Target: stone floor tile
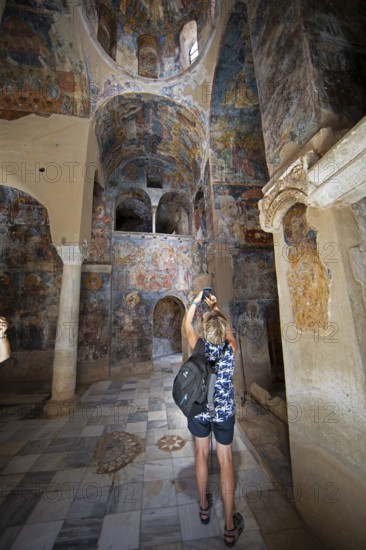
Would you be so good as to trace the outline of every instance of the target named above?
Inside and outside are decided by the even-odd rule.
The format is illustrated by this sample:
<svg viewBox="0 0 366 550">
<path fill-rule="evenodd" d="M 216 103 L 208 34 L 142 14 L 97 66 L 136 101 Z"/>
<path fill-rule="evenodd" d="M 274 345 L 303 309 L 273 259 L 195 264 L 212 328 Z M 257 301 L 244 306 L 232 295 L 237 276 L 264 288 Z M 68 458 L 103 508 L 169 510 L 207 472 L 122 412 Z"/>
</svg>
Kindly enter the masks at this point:
<svg viewBox="0 0 366 550">
<path fill-rule="evenodd" d="M 164 506 L 176 506 L 177 502 L 176 489 L 174 479 L 167 479 L 162 480 L 145 481 L 143 485 L 142 502 L 142 510 L 152 508 L 160 508 Z"/>
<path fill-rule="evenodd" d="M 325 550 L 325 548 L 318 539 L 304 529 L 300 528 L 298 529 L 291 529 L 265 534 L 264 538 L 270 550 L 282 550 L 286 549 L 307 550 Z"/>
<path fill-rule="evenodd" d="M 154 509 L 143 510 L 141 514 L 140 543 L 142 547 L 174 543 L 177 543 L 181 541 L 181 531 L 178 511 L 178 507 L 171 506 Z"/>
<path fill-rule="evenodd" d="M 130 512 L 108 515 L 104 518 L 98 544 L 98 550 L 121 550 L 122 545 L 130 550 L 138 550 L 140 547 L 139 537 L 141 512 L 139 510 Z"/>
<path fill-rule="evenodd" d="M 90 550 L 96 550 L 98 546 L 98 542 L 103 520 L 100 518 L 90 518 L 69 519 L 65 520 L 60 531 L 59 532 L 53 547 L 54 550 L 63 550 L 67 548 L 84 548 Z"/>
<path fill-rule="evenodd" d="M 13 544 L 23 527 L 23 525 L 14 525 L 16 526 L 11 526 L 0 531 L 0 548 L 3 550 L 10 550 L 13 545 Z"/>
<path fill-rule="evenodd" d="M 68 490 L 61 490 L 55 485 L 50 485 L 48 489 L 57 489 L 54 491 L 48 490 L 42 494 L 41 498 L 27 519 L 27 524 L 37 524 L 46 523 L 50 521 L 59 521 L 63 522 L 67 516 L 74 497 L 72 491 Z"/>
<path fill-rule="evenodd" d="M 15 474 L 25 472 L 27 472 L 38 459 L 42 455 L 38 454 L 30 454 L 32 455 L 15 456 L 9 461 L 3 469 L 1 473 L 4 474 Z"/>
<path fill-rule="evenodd" d="M 174 477 L 172 459 L 168 458 L 167 459 L 153 460 L 145 460 L 144 481 L 149 481 L 167 479 L 173 479 Z"/>
<path fill-rule="evenodd" d="M 284 497 L 280 491 L 273 491 L 267 489 L 267 491 L 256 492 L 251 495 L 247 494 L 250 500 L 251 509 L 258 523 L 261 527 L 262 532 L 265 534 L 289 529 L 297 529 L 302 526 L 300 517 L 290 502 Z"/>
<path fill-rule="evenodd" d="M 93 426 L 88 426 L 84 427 L 80 433 L 80 437 L 94 437 L 102 435 L 103 432 L 105 427 L 104 425 L 97 425 Z"/>
</svg>

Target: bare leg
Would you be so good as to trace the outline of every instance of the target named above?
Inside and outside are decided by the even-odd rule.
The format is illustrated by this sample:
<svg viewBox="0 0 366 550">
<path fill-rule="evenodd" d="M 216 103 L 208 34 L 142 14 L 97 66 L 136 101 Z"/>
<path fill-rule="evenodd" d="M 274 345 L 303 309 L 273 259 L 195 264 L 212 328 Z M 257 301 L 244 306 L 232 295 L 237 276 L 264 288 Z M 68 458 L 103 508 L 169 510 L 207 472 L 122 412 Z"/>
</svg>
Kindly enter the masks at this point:
<svg viewBox="0 0 366 550">
<path fill-rule="evenodd" d="M 195 437 L 195 457 L 196 477 L 199 494 L 200 507 L 206 509 L 208 505 L 206 497 L 206 493 L 208 477 L 208 463 L 207 465 L 209 450 L 209 436 L 203 438 Z"/>
<path fill-rule="evenodd" d="M 225 521 L 226 529 L 231 530 L 234 528 L 233 518 L 234 506 L 234 498 L 235 486 L 232 453 L 232 444 L 228 445 L 223 445 L 217 442 L 217 455 L 220 466 L 220 477 L 222 497 L 224 505 Z"/>
</svg>

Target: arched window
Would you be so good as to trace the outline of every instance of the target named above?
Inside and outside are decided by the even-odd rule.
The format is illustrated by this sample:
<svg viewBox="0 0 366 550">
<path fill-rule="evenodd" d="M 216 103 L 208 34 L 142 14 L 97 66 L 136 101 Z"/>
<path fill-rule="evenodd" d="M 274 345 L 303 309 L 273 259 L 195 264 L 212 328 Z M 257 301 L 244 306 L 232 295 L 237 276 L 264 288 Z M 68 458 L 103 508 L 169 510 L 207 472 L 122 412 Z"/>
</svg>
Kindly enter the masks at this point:
<svg viewBox="0 0 366 550">
<path fill-rule="evenodd" d="M 138 74 L 141 76 L 151 78 L 159 78 L 159 65 L 158 42 L 156 38 L 152 36 L 148 35 L 141 35 L 138 40 Z"/>
<path fill-rule="evenodd" d="M 136 190 L 130 189 L 120 194 L 116 202 L 115 225 L 115 231 L 152 233 L 152 221 L 151 204 L 149 196 L 142 190 Z"/>
<path fill-rule="evenodd" d="M 198 57 L 199 53 L 198 39 L 197 30 L 197 24 L 195 20 L 191 20 L 183 26 L 180 35 L 180 62 L 182 70 L 188 68 L 193 61 Z"/>
<path fill-rule="evenodd" d="M 198 42 L 196 41 L 193 45 L 189 51 L 189 59 L 191 65 L 198 56 Z"/>
</svg>

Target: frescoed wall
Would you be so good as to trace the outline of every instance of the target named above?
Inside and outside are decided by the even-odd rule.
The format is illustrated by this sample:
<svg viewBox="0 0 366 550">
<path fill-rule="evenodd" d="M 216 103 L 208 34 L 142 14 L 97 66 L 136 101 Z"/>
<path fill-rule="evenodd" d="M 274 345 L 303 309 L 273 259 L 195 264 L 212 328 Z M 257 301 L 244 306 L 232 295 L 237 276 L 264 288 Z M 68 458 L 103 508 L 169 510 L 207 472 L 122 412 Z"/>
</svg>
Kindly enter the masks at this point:
<svg viewBox="0 0 366 550">
<path fill-rule="evenodd" d="M 127 204 L 128 197 L 142 194 L 149 197 L 156 208 L 163 197 L 170 197 L 170 175 L 179 173 L 161 163 L 149 172 L 150 164 L 142 161 L 135 161 L 118 168 L 105 189 L 95 183 L 93 201 L 92 240 L 85 251 L 88 256 L 83 268 L 80 314 L 79 352 L 78 359 L 81 371 L 91 376 L 106 372 L 116 375 L 130 368 L 146 370 L 151 363 L 152 354 L 174 349 L 177 344 L 177 330 L 172 328 L 174 323 L 169 324 L 172 334 L 167 335 L 165 345 L 159 336 L 161 329 L 161 320 L 166 316 L 171 316 L 174 310 L 174 303 L 179 303 L 179 327 L 183 316 L 181 308 L 188 302 L 194 279 L 207 273 L 206 244 L 194 243 L 193 235 L 185 234 L 157 234 L 146 232 L 115 230 L 116 204 Z M 162 188 L 147 187 L 148 174 L 161 178 Z M 154 315 L 156 303 L 160 304 L 159 315 Z M 174 179 L 173 189 L 181 179 Z"/>
<path fill-rule="evenodd" d="M 215 12 L 214 2 L 183 0 L 174 0 L 167 2 L 156 0 L 152 2 L 143 1 L 139 2 L 128 0 L 123 0 L 119 2 L 103 0 L 103 9 L 106 5 L 114 26 L 109 26 L 109 35 L 116 34 L 116 55 L 112 57 L 123 67 L 127 62 L 131 72 L 150 78 L 168 78 L 178 74 L 187 67 L 182 66 L 180 52 L 180 34 L 185 24 L 193 20 L 197 22 L 197 36 L 201 51 L 207 42 L 211 28 L 212 19 L 209 15 Z M 141 37 L 147 37 L 147 41 L 150 45 L 150 53 L 145 49 L 144 53 L 139 49 Z M 101 41 L 107 53 L 111 55 L 110 49 Z"/>
<path fill-rule="evenodd" d="M 365 49 L 366 45 L 364 27 L 365 16 L 363 3 L 354 2 L 345 3 L 338 0 L 330 3 L 324 0 L 317 2 L 311 1 L 289 2 L 285 0 L 274 2 L 255 0 L 250 3 L 251 35 L 258 85 L 260 93 L 263 129 L 268 163 L 275 171 L 294 154 L 294 147 L 299 151 L 321 127 L 331 127 L 335 130 L 352 127 L 364 114 L 364 92 L 366 81 Z M 273 63 L 273 59 L 284 59 L 285 63 Z"/>
<path fill-rule="evenodd" d="M 158 159 L 176 167 L 181 174 L 190 190 L 194 189 L 193 184 L 200 178 L 206 147 L 206 137 L 204 128 L 193 113 L 176 102 L 150 94 L 128 94 L 114 97 L 97 109 L 95 114 L 96 120 L 96 133 L 101 152 L 101 160 L 109 179 L 112 174 L 120 165 L 136 158 Z"/>
<path fill-rule="evenodd" d="M 89 116 L 89 98 L 85 66 L 82 62 L 77 39 L 71 34 L 67 36 L 68 26 L 64 25 L 63 14 L 65 7 L 61 1 L 47 0 L 41 4 L 35 0 L 30 0 L 25 8 L 14 2 L 7 2 L 3 16 L 0 37 L 0 89 L 1 93 L 0 118 L 11 120 L 34 113 L 44 116 L 48 116 L 54 113 L 84 117 Z"/>
<path fill-rule="evenodd" d="M 261 229 L 259 222 L 258 202 L 263 196 L 260 188 L 256 187 L 249 187 L 237 185 L 224 185 L 216 184 L 214 188 L 215 221 L 216 229 L 216 233 L 220 242 L 225 242 L 239 247 L 244 245 L 267 246 L 272 244 L 272 236 Z"/>
<path fill-rule="evenodd" d="M 62 263 L 51 241 L 47 211 L 37 200 L 17 190 L 0 185 L 0 314 L 9 320 L 9 338 L 15 359 L 20 358 L 18 372 L 5 371 L 4 376 L 20 375 L 27 371 L 28 364 L 32 363 L 32 377 L 40 379 L 50 378 L 51 374 L 53 351 L 60 329 L 57 324 L 59 304 L 59 298 L 62 276 Z"/>
<path fill-rule="evenodd" d="M 210 166 L 212 179 L 213 225 L 213 238 L 208 250 L 209 257 L 215 257 L 228 273 L 232 287 L 232 297 L 229 305 L 235 329 L 239 318 L 245 314 L 248 301 L 254 301 L 262 313 L 275 303 L 277 294 L 272 235 L 261 230 L 259 219 L 258 202 L 262 197 L 262 188 L 268 181 L 258 95 L 249 30 L 248 16 L 245 3 L 240 1 L 236 3 L 228 22 L 223 41 L 213 88 L 211 114 L 211 159 Z"/>
<path fill-rule="evenodd" d="M 243 183 L 262 186 L 267 179 L 268 174 L 266 169 L 259 104 L 246 9 L 244 2 L 237 2 L 234 11 L 231 15 L 226 29 L 222 45 L 213 87 L 211 110 L 211 169 L 213 181 L 220 183 Z"/>
</svg>

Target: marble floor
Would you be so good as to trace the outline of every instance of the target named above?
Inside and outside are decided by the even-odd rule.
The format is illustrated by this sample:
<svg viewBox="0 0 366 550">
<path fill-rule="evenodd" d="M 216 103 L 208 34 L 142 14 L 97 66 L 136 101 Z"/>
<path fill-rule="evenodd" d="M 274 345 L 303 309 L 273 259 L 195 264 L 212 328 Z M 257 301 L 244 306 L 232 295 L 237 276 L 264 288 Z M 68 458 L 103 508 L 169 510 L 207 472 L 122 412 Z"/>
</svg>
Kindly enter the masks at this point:
<svg viewBox="0 0 366 550">
<path fill-rule="evenodd" d="M 225 548 L 223 541 L 224 523 L 215 443 L 210 461 L 209 487 L 215 500 L 210 523 L 204 526 L 199 520 L 194 465 L 194 443 L 186 427 L 186 420 L 171 398 L 172 383 L 180 363 L 180 355 L 157 360 L 152 375 L 97 382 L 87 388 L 79 389 L 80 406 L 70 408 L 69 415 L 46 419 L 43 413 L 43 404 L 50 394 L 47 385 L 13 385 L 15 392 L 3 385 L 0 391 L 1 424 L 0 429 L 0 550 L 96 549 L 100 550 L 129 549 L 199 550 Z M 234 548 L 252 550 L 316 550 L 322 547 L 302 524 L 295 510 L 273 483 L 242 428 L 237 421 L 233 446 L 236 483 L 235 507 L 244 517 L 245 529 Z"/>
</svg>

